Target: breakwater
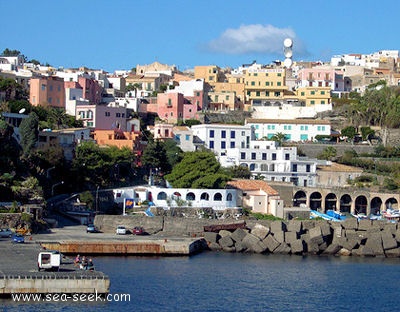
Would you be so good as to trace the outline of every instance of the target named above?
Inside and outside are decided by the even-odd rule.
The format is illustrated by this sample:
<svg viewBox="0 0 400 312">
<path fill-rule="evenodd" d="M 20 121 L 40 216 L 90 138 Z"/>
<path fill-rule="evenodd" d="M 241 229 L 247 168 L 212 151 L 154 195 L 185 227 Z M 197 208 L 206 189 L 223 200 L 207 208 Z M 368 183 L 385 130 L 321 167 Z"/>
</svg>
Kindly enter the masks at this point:
<svg viewBox="0 0 400 312">
<path fill-rule="evenodd" d="M 162 217 L 98 216 L 94 222 L 105 231 L 114 230 L 116 225 L 121 224 L 131 227 L 136 226 L 143 226 L 150 234 L 166 236 L 170 235 L 179 236 L 204 237 L 209 249 L 230 252 L 250 252 L 259 253 L 332 255 L 355 256 L 400 257 L 400 227 L 397 223 L 393 223 L 381 220 L 359 220 L 352 218 L 339 222 L 319 220 L 301 220 L 277 221 L 246 219 L 241 220 L 227 219 L 223 220 L 209 219 Z M 218 225 L 229 225 L 237 225 L 237 229 L 209 231 L 210 227 Z M 244 227 L 238 225 L 245 223 Z"/>
<path fill-rule="evenodd" d="M 220 250 L 228 252 L 245 252 L 305 255 L 303 254 L 324 255 L 391 257 L 400 257 L 400 228 L 397 223 L 390 223 L 382 221 L 358 220 L 354 218 L 339 222 L 307 220 L 303 221 L 293 220 L 287 222 L 279 221 L 265 222 L 259 221 L 248 224 L 246 229 L 238 228 L 233 231 L 223 230 L 216 232 L 205 232 L 204 236 L 210 250 Z"/>
</svg>

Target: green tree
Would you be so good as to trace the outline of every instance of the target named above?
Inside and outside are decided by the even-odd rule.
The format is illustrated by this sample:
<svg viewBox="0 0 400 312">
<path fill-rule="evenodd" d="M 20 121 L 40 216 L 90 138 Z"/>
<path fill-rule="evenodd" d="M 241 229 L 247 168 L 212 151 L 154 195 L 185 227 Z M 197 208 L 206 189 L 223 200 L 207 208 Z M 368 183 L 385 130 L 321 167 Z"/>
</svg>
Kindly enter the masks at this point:
<svg viewBox="0 0 400 312">
<path fill-rule="evenodd" d="M 228 167 L 226 170 L 227 174 L 233 178 L 240 179 L 250 179 L 251 175 L 251 173 L 248 167 L 244 166 L 240 166 L 234 165 L 236 166 Z"/>
<path fill-rule="evenodd" d="M 161 171 L 161 173 L 166 173 L 170 171 L 171 167 L 170 163 L 169 163 L 167 155 L 167 151 L 165 147 L 165 143 L 158 140 L 154 141 L 150 141 L 144 150 L 141 160 L 143 165 L 147 168 L 150 169 L 150 168 L 157 169 Z"/>
<path fill-rule="evenodd" d="M 131 83 L 126 87 L 126 91 L 128 92 L 133 91 L 135 92 L 135 99 L 137 96 L 137 90 L 139 90 L 142 86 L 141 84 L 137 83 L 131 84 Z"/>
<path fill-rule="evenodd" d="M 185 153 L 181 162 L 174 167 L 171 173 L 165 176 L 165 178 L 173 187 L 180 188 L 223 188 L 230 178 L 223 170 L 212 152 L 204 151 L 199 152 L 191 152 Z"/>
<path fill-rule="evenodd" d="M 318 159 L 333 160 L 336 156 L 337 155 L 337 151 L 334 147 L 330 146 L 327 146 L 317 157 Z"/>
<path fill-rule="evenodd" d="M 29 114 L 29 117 L 22 120 L 19 128 L 20 132 L 20 143 L 22 147 L 23 153 L 24 156 L 28 156 L 31 155 L 36 144 L 38 139 L 38 116 L 33 112 Z"/>
<path fill-rule="evenodd" d="M 39 182 L 37 178 L 31 176 L 22 181 L 17 183 L 13 186 L 11 187 L 17 198 L 24 203 L 26 203 L 30 201 L 31 200 L 39 199 L 43 199 L 43 192 L 42 188 L 39 184 Z"/>
<path fill-rule="evenodd" d="M 271 138 L 271 140 L 278 142 L 278 145 L 281 146 L 282 146 L 282 144 L 285 140 L 286 136 L 285 134 L 281 132 L 278 132 L 274 134 Z"/>
<path fill-rule="evenodd" d="M 354 139 L 357 133 L 356 128 L 352 126 L 349 126 L 341 130 L 341 135 L 346 137 L 352 142 L 354 142 Z"/>
<path fill-rule="evenodd" d="M 11 56 L 17 56 L 21 54 L 21 52 L 17 50 L 11 50 L 7 48 L 2 52 L 2 56 L 10 57 Z"/>
</svg>

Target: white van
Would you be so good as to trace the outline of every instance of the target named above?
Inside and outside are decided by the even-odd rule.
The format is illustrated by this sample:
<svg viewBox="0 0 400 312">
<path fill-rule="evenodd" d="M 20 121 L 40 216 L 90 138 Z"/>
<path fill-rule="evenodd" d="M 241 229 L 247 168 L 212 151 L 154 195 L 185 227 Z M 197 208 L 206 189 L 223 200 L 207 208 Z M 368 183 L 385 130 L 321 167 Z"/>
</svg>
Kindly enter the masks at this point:
<svg viewBox="0 0 400 312">
<path fill-rule="evenodd" d="M 43 251 L 45 252 L 40 252 L 38 256 L 38 268 L 39 272 L 42 269 L 47 270 L 58 271 L 61 263 L 61 254 L 57 251 Z"/>
</svg>

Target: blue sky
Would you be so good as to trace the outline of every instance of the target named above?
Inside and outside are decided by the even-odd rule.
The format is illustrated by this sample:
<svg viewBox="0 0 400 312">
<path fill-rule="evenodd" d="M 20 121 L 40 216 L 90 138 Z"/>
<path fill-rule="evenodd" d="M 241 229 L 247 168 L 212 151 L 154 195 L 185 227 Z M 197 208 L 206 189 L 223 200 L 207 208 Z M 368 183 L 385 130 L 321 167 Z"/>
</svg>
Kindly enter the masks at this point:
<svg viewBox="0 0 400 312">
<path fill-rule="evenodd" d="M 293 60 L 329 60 L 332 55 L 352 53 L 370 53 L 380 50 L 399 49 L 400 33 L 397 20 L 400 9 L 400 0 L 337 0 L 333 1 L 323 0 L 258 0 L 195 0 L 42 0 L 0 0 L 0 25 L 2 32 L 0 39 L 0 53 L 6 48 L 20 51 L 29 59 L 35 59 L 53 66 L 76 67 L 84 66 L 95 69 L 103 69 L 111 72 L 118 69 L 128 69 L 157 61 L 166 64 L 175 65 L 181 70 L 192 68 L 196 65 L 211 65 L 236 67 L 254 60 L 264 65 L 278 59 L 283 60 L 283 40 L 288 37 L 293 39 Z"/>
</svg>

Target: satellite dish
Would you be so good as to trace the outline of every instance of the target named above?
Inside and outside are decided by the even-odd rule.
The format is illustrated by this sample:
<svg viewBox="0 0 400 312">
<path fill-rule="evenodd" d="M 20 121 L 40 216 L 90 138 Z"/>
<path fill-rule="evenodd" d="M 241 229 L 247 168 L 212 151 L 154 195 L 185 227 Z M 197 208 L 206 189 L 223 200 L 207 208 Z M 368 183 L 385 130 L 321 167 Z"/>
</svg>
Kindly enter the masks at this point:
<svg viewBox="0 0 400 312">
<path fill-rule="evenodd" d="M 293 55 L 293 51 L 290 49 L 285 49 L 284 54 L 285 57 L 287 58 L 291 58 Z"/>
<path fill-rule="evenodd" d="M 290 58 L 286 58 L 284 61 L 284 65 L 286 68 L 290 68 L 293 62 L 292 61 Z"/>
<path fill-rule="evenodd" d="M 19 114 L 23 114 L 26 110 L 27 109 L 23 108 L 19 110 Z"/>
<path fill-rule="evenodd" d="M 288 48 L 292 47 L 293 43 L 292 39 L 288 38 L 287 37 L 284 41 L 284 47 Z"/>
</svg>

